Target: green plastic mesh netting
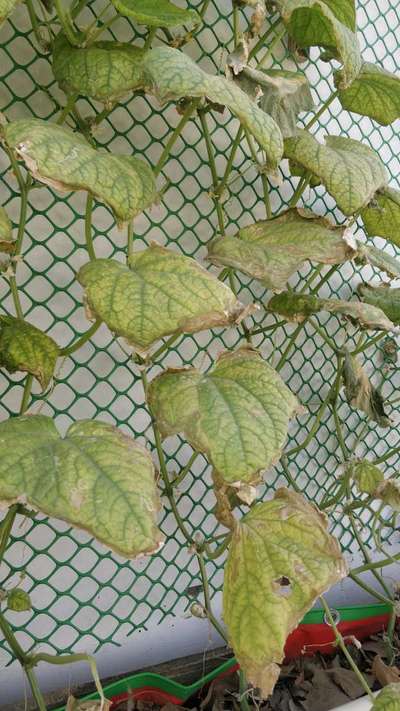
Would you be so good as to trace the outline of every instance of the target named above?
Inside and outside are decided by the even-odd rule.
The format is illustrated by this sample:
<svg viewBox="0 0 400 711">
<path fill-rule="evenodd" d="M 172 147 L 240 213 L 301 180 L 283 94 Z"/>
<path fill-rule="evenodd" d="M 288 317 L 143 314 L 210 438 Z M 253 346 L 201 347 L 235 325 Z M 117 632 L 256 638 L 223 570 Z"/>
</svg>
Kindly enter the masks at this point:
<svg viewBox="0 0 400 711">
<path fill-rule="evenodd" d="M 161 525 L 169 540 L 158 555 L 130 563 L 112 554 L 87 535 L 63 523 L 40 516 L 16 529 L 0 573 L 0 586 L 9 585 L 23 576 L 23 587 L 31 593 L 34 611 L 9 616 L 19 633 L 19 640 L 29 650 L 38 641 L 42 651 L 63 652 L 82 649 L 93 653 L 106 643 L 122 643 L 134 630 L 155 625 L 168 616 L 182 616 L 192 602 L 191 589 L 199 583 L 196 560 L 188 552 L 166 505 Z M 74 276 L 86 259 L 83 224 L 84 200 L 81 193 L 62 197 L 46 187 L 31 191 L 23 261 L 17 272 L 26 319 L 44 328 L 61 345 L 68 345 L 88 328 L 82 305 L 82 291 Z M 103 326 L 89 343 L 59 365 L 54 386 L 43 401 L 37 393 L 30 411 L 52 415 L 62 432 L 76 419 L 98 418 L 115 424 L 151 446 L 152 438 L 138 372 L 129 355 Z M 160 187 L 168 177 L 172 182 L 160 205 L 135 219 L 136 250 L 152 239 L 202 260 L 216 224 L 206 149 L 197 121 L 189 122 L 162 172 Z M 27 10 L 22 4 L 0 31 L 0 107 L 9 119 L 32 115 L 52 121 L 65 98 L 53 81 L 48 55 L 39 52 L 31 32 Z M 180 118 L 173 103 L 161 108 L 148 97 L 137 96 L 118 106 L 94 133 L 97 143 L 111 151 L 141 153 L 154 165 L 166 140 Z M 296 348 L 281 374 L 305 405 L 306 413 L 291 426 L 291 445 L 300 443 L 310 429 L 333 374 L 331 356 L 322 339 L 306 326 L 296 339 Z M 383 64 L 391 72 L 399 68 L 400 5 L 388 0 L 366 0 L 358 3 L 358 26 L 365 60 Z M 289 460 L 290 471 L 307 496 L 318 502 L 339 473 L 337 444 L 328 413 L 308 447 Z M 246 148 L 240 145 L 223 206 L 229 235 L 247 223 L 265 217 L 261 180 Z M 341 112 L 336 100 L 322 117 L 317 131 L 352 136 L 380 151 L 395 186 L 399 173 L 398 123 L 382 128 L 368 119 Z M 211 0 L 202 30 L 184 49 L 208 71 L 222 70 L 232 37 L 230 0 Z M 209 536 L 216 528 L 209 468 L 201 455 L 179 489 L 179 508 L 192 528 Z M 163 359 L 162 366 L 191 364 L 208 368 L 216 354 L 239 343 L 239 332 L 219 329 L 185 337 Z M 340 410 L 346 435 L 360 438 L 357 454 L 374 451 L 377 455 L 400 443 L 397 428 L 382 429 L 364 424 L 363 418 L 341 401 Z M 97 204 L 94 211 L 95 245 L 98 256 L 122 256 L 127 234 L 118 230 L 107 207 Z M 218 170 L 221 178 L 238 125 L 228 112 L 209 114 Z M 0 419 L 17 414 L 22 391 L 22 374 L 10 377 L 0 372 Z M 2 151 L 0 199 L 17 225 L 19 202 L 16 180 Z M 328 97 L 332 86 L 332 64 L 312 61 L 303 66 L 314 88 L 316 103 Z M 348 298 L 361 277 L 347 264 L 324 285 L 322 292 Z M 259 335 L 254 343 L 276 363 L 294 326 L 279 327 L 273 340 Z M 331 212 L 337 220 L 343 219 L 321 187 L 304 193 L 304 203 L 319 213 Z M 187 462 L 192 450 L 179 436 L 166 441 L 170 470 Z M 351 345 L 355 345 L 353 328 L 336 319 L 320 317 L 319 324 L 339 341 L 347 332 Z M 283 186 L 272 185 L 272 211 L 277 212 L 290 200 L 295 182 L 286 181 Z M 142 35 L 121 17 L 109 33 L 119 40 L 142 42 Z M 338 516 L 332 530 L 351 557 L 354 541 L 345 519 Z M 240 300 L 247 302 L 264 297 L 260 285 L 240 276 Z M 383 373 L 382 352 L 378 346 L 367 352 L 378 383 Z M 208 563 L 212 591 L 219 591 L 222 581 L 222 561 Z M 1 306 L 6 313 L 13 313 L 7 278 L 0 278 Z M 284 480 L 279 465 L 266 476 L 265 494 Z M 385 394 L 392 396 L 399 383 L 396 368 L 386 374 Z M 87 23 L 103 8 L 104 2 L 91 2 L 85 12 Z M 77 106 L 84 117 L 101 109 L 82 99 Z M 0 640 L 0 665 L 8 664 L 12 657 Z M 275 65 L 290 67 L 286 55 L 275 52 Z M 306 267 L 292 282 L 294 286 L 308 277 L 311 267 Z M 367 525 L 371 514 L 367 510 L 363 520 Z M 368 524 L 362 535 L 369 540 Z M 388 463 L 395 472 L 395 457 Z M 283 163 L 283 177 L 287 178 L 287 167 Z M 200 0 L 187 4 L 198 8 Z M 396 534 L 386 531 L 396 543 Z M 396 409 L 391 414 L 396 424 Z"/>
</svg>

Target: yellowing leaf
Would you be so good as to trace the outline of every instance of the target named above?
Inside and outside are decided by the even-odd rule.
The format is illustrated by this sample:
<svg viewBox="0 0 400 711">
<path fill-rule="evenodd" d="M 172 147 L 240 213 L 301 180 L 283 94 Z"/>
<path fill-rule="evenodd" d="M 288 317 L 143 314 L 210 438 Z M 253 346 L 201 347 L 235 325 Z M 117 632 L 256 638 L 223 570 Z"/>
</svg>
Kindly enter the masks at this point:
<svg viewBox="0 0 400 711">
<path fill-rule="evenodd" d="M 358 241 L 357 244 L 357 253 L 355 258 L 358 263 L 364 264 L 368 264 L 385 272 L 390 278 L 395 279 L 400 278 L 400 262 L 384 250 L 378 248 L 373 245 L 367 245 Z"/>
<path fill-rule="evenodd" d="M 361 460 L 352 465 L 351 470 L 351 475 L 361 493 L 373 494 L 375 491 L 379 483 L 384 479 L 382 471 L 377 466 L 366 460 Z"/>
<path fill-rule="evenodd" d="M 165 372 L 153 380 L 149 389 L 149 405 L 156 418 L 163 437 L 182 432 L 195 449 L 205 453 L 210 462 L 225 482 L 240 488 L 243 483 L 253 483 L 260 480 L 260 473 L 268 468 L 278 460 L 287 435 L 289 421 L 298 409 L 297 399 L 286 386 L 276 371 L 264 361 L 258 352 L 247 348 L 242 348 L 236 351 L 223 354 L 209 373 L 203 374 L 193 368 Z"/>
<path fill-rule="evenodd" d="M 398 325 L 400 324 L 400 288 L 393 288 L 386 284 L 375 286 L 365 283 L 360 283 L 357 290 L 362 301 L 375 307 L 380 308 L 392 322 Z"/>
<path fill-rule="evenodd" d="M 275 290 L 285 289 L 289 277 L 301 267 L 306 260 L 326 264 L 339 264 L 354 256 L 355 250 L 347 236 L 345 228 L 335 226 L 328 220 L 309 211 L 298 209 L 289 209 L 273 219 L 258 222 L 241 229 L 236 236 L 226 236 L 218 237 L 209 244 L 208 258 L 213 264 L 233 267 L 254 278 L 258 279 L 268 288 Z"/>
<path fill-rule="evenodd" d="M 156 517 L 160 507 L 152 459 L 147 450 L 113 426 L 99 421 L 76 421 L 69 429 L 65 438 L 61 439 L 51 418 L 39 415 L 12 418 L 0 423 L 0 500 L 7 505 L 22 502 L 46 514 L 63 520 L 87 531 L 114 551 L 127 558 L 154 552 L 160 547 L 163 537 L 156 525 Z"/>
<path fill-rule="evenodd" d="M 338 136 L 325 136 L 325 145 L 320 144 L 308 131 L 302 130 L 295 136 L 285 140 L 285 156 L 299 164 L 319 178 L 345 215 L 351 215 L 369 203 L 377 191 L 387 185 L 387 173 L 384 165 L 376 152 L 359 142 L 355 140 Z"/>
<path fill-rule="evenodd" d="M 37 119 L 21 119 L 8 124 L 3 127 L 4 138 L 9 147 L 24 161 L 26 166 L 35 178 L 55 189 L 68 192 L 74 190 L 87 190 L 97 199 L 106 203 L 112 210 L 118 222 L 123 223 L 130 220 L 153 203 L 156 197 L 155 181 L 151 170 L 147 164 L 133 156 L 116 155 L 93 149 L 82 136 L 60 126 Z"/>
<path fill-rule="evenodd" d="M 287 71 L 279 69 L 256 70 L 246 65 L 234 79 L 242 90 L 246 92 L 253 100 L 257 100 L 261 109 L 273 117 L 280 128 L 283 136 L 287 137 L 293 135 L 296 131 L 297 116 L 302 112 L 312 110 L 314 106 L 309 83 L 304 73 Z"/>
<path fill-rule="evenodd" d="M 12 235 L 12 225 L 10 220 L 5 209 L 0 206 L 0 252 L 12 253 L 15 248 L 15 242 Z"/>
<path fill-rule="evenodd" d="M 55 42 L 53 53 L 53 72 L 60 86 L 67 94 L 78 93 L 108 104 L 116 102 L 132 91 L 143 87 L 143 59 L 146 53 L 143 49 L 130 44 L 107 41 L 96 43 L 87 48 L 78 48 L 71 46 L 61 34 Z"/>
<path fill-rule="evenodd" d="M 0 316 L 0 366 L 12 373 L 19 371 L 25 371 L 35 376 L 39 382 L 43 391 L 47 388 L 53 375 L 57 359 L 59 355 L 59 348 L 52 338 L 26 321 L 9 316 Z"/>
<path fill-rule="evenodd" d="M 393 683 L 384 687 L 379 693 L 375 699 L 371 708 L 371 711 L 400 711 L 400 683 Z"/>
<path fill-rule="evenodd" d="M 234 114 L 256 139 L 267 155 L 267 162 L 270 169 L 275 169 L 281 160 L 283 149 L 283 143 L 281 131 L 275 121 L 260 108 L 232 81 L 228 80 L 221 76 L 214 76 L 205 72 L 190 58 L 182 52 L 168 47 L 157 47 L 147 54 L 144 63 L 145 86 L 147 90 L 154 94 L 161 103 L 186 97 L 206 97 L 209 101 L 225 105 Z"/>
<path fill-rule="evenodd" d="M 351 406 L 363 411 L 369 419 L 376 422 L 380 427 L 387 427 L 391 425 L 391 420 L 386 414 L 384 408 L 384 400 L 379 390 L 374 387 L 357 357 L 346 352 L 343 371 L 343 380 L 345 387 L 345 394 L 348 402 Z"/>
<path fill-rule="evenodd" d="M 145 354 L 158 339 L 174 333 L 192 333 L 210 328 L 232 324 L 242 317 L 244 309 L 231 290 L 213 275 L 204 269 L 194 260 L 154 244 L 143 251 L 132 254 L 130 268 L 116 261 L 104 259 L 95 260 L 83 266 L 77 277 L 84 288 L 90 313 L 103 320 L 114 333 L 127 339 L 132 347 L 139 353 Z"/>
<path fill-rule="evenodd" d="M 105 699 L 98 701 L 83 701 L 76 699 L 70 694 L 67 701 L 67 705 L 65 711 L 108 711 L 111 707 L 111 702 Z"/>
<path fill-rule="evenodd" d="M 354 0 L 278 0 L 277 4 L 289 33 L 299 47 L 319 46 L 328 49 L 343 65 L 340 87 L 347 88 L 358 75 L 362 66 L 362 59 L 359 45 L 355 31 L 355 15 Z"/>
<path fill-rule="evenodd" d="M 198 13 L 194 10 L 180 8 L 168 0 L 111 0 L 118 12 L 123 15 L 131 18 L 140 24 L 157 27 L 175 27 L 179 25 L 194 24 L 201 22 Z"/>
<path fill-rule="evenodd" d="M 400 191 L 387 187 L 376 194 L 373 202 L 362 210 L 361 214 L 367 234 L 370 236 L 380 236 L 385 238 L 394 244 L 400 247 Z"/>
<path fill-rule="evenodd" d="M 22 0 L 0 0 L 0 25 L 4 23 L 5 21 L 13 11 L 15 8 Z"/>
<path fill-rule="evenodd" d="M 374 306 L 365 304 L 358 302 L 350 302 L 337 299 L 325 299 L 309 294 L 303 294 L 292 292 L 283 292 L 272 297 L 268 304 L 268 309 L 279 314 L 284 317 L 289 321 L 301 322 L 313 314 L 323 311 L 341 315 L 365 329 L 391 331 L 397 331 L 395 325 L 386 316 L 382 309 Z"/>
<path fill-rule="evenodd" d="M 286 489 L 278 489 L 273 500 L 257 504 L 238 523 L 233 535 L 225 568 L 223 599 L 223 616 L 228 628 L 229 636 L 235 655 L 248 680 L 256 687 L 260 688 L 263 696 L 268 696 L 272 691 L 279 675 L 286 639 L 318 597 L 347 574 L 346 566 L 337 541 L 328 533 L 326 517 L 313 505 L 308 503 L 301 495 Z"/>
<path fill-rule="evenodd" d="M 400 78 L 377 65 L 365 61 L 359 74 L 348 88 L 338 90 L 338 95 L 343 108 L 361 115 L 370 117 L 382 125 L 388 125 L 400 117 Z M 340 87 L 343 82 L 342 71 L 335 72 L 335 84 Z"/>
</svg>

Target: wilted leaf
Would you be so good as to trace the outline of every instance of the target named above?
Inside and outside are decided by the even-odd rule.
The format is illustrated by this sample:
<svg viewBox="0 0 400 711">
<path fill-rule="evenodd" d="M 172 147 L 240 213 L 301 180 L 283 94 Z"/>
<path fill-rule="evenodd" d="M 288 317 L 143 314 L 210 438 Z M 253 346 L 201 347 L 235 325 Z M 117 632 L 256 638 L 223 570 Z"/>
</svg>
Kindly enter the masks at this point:
<svg viewBox="0 0 400 711">
<path fill-rule="evenodd" d="M 357 290 L 362 301 L 382 310 L 393 323 L 399 325 L 400 323 L 400 288 L 393 288 L 386 284 L 375 286 L 365 283 L 358 284 Z"/>
<path fill-rule="evenodd" d="M 272 297 L 267 306 L 269 310 L 277 313 L 281 315 L 289 321 L 301 322 L 313 314 L 323 311 L 327 311 L 333 314 L 337 314 L 342 315 L 362 328 L 374 330 L 397 331 L 396 327 L 386 316 L 382 309 L 377 307 L 357 302 L 350 302 L 337 299 L 325 299 L 309 294 L 304 294 L 293 292 L 283 292 Z"/>
<path fill-rule="evenodd" d="M 400 512 L 400 481 L 390 478 L 381 482 L 377 487 L 374 494 L 376 498 L 382 500 L 385 504 L 390 506 L 395 512 Z M 400 682 L 400 674 L 398 674 L 399 680 Z"/>
<path fill-rule="evenodd" d="M 51 418 L 39 415 L 14 417 L 0 423 L 0 442 L 2 454 L 0 462 L 0 501 L 8 506 L 20 501 L 50 516 L 61 519 L 87 531 L 107 546 L 124 557 L 133 558 L 141 554 L 156 552 L 160 546 L 163 538 L 155 523 L 160 504 L 156 487 L 154 467 L 149 451 L 113 426 L 99 421 L 76 421 L 69 429 L 65 438 L 61 439 Z"/>
<path fill-rule="evenodd" d="M 388 125 L 400 116 L 400 79 L 395 75 L 372 63 L 365 62 L 359 74 L 348 88 L 343 89 L 339 88 L 338 95 L 343 108 L 349 111 L 372 118 L 382 125 Z M 341 70 L 334 74 L 335 85 L 341 87 L 343 83 L 343 74 Z"/>
<path fill-rule="evenodd" d="M 32 606 L 29 594 L 25 591 L 19 588 L 14 588 L 7 593 L 7 606 L 9 610 L 16 612 L 24 612 L 30 610 Z"/>
<path fill-rule="evenodd" d="M 338 264 L 352 258 L 355 252 L 345 228 L 335 226 L 327 219 L 308 211 L 294 208 L 286 211 L 274 219 L 261 221 L 241 229 L 236 236 L 226 236 L 218 237 L 210 243 L 208 250 L 208 258 L 213 264 L 233 267 L 254 278 L 258 279 L 268 288 L 275 290 L 285 289 L 289 277 L 300 268 L 306 260 L 326 264 Z"/>
<path fill-rule="evenodd" d="M 373 245 L 367 245 L 358 241 L 357 242 L 357 253 L 355 259 L 357 263 L 368 264 L 385 272 L 391 278 L 395 279 L 400 278 L 400 262 L 384 250 L 378 248 Z"/>
<path fill-rule="evenodd" d="M 387 182 L 387 175 L 385 167 L 377 153 L 368 147 L 355 140 L 338 136 L 325 136 L 325 145 L 320 144 L 307 130 L 298 131 L 296 136 L 285 140 L 285 156 L 301 165 L 307 170 L 318 176 L 328 191 L 335 199 L 339 207 L 345 215 L 353 214 L 371 201 L 377 190 L 385 186 Z"/>
<path fill-rule="evenodd" d="M 361 214 L 367 234 L 370 236 L 380 236 L 385 238 L 394 244 L 400 247 L 400 191 L 387 187 L 376 194 L 373 203 L 362 210 Z"/>
<path fill-rule="evenodd" d="M 85 289 L 87 303 L 91 314 L 103 320 L 112 332 L 127 339 L 132 347 L 138 352 L 145 354 L 158 339 L 174 333 L 191 333 L 219 326 L 225 326 L 235 323 L 244 313 L 244 308 L 229 288 L 199 265 L 195 260 L 154 244 L 145 250 L 131 255 L 130 268 L 114 260 L 98 259 L 85 264 L 78 273 L 78 280 Z"/>
<path fill-rule="evenodd" d="M 229 637 L 236 657 L 248 680 L 267 697 L 272 691 L 280 671 L 279 665 L 283 659 L 285 642 L 289 634 L 297 625 L 319 596 L 347 574 L 346 566 L 337 541 L 328 533 L 326 517 L 313 505 L 308 503 L 301 495 L 286 489 L 278 489 L 273 500 L 257 504 L 238 523 L 233 535 L 225 568 L 224 591 L 224 619 L 228 627 Z"/>
<path fill-rule="evenodd" d="M 371 671 L 377 680 L 382 686 L 386 686 L 389 684 L 396 683 L 400 682 L 400 673 L 398 668 L 394 666 L 389 666 L 385 664 L 380 655 L 376 655 L 373 660 Z"/>
<path fill-rule="evenodd" d="M 130 44 L 107 41 L 96 43 L 87 48 L 79 48 L 71 46 L 61 34 L 54 43 L 53 56 L 53 72 L 60 86 L 67 94 L 78 93 L 109 104 L 116 102 L 130 92 L 143 87 L 144 80 L 143 69 L 143 59 L 146 53 L 143 49 Z"/>
<path fill-rule="evenodd" d="M 289 421 L 299 408 L 297 400 L 276 372 L 262 358 L 258 352 L 247 348 L 241 348 L 236 351 L 223 354 L 209 373 L 203 374 L 193 368 L 165 372 L 153 380 L 149 389 L 149 404 L 157 420 L 163 437 L 182 432 L 194 448 L 204 453 L 226 483 L 239 487 L 244 483 L 253 483 L 260 480 L 260 473 L 268 468 L 278 460 L 287 435 Z"/>
<path fill-rule="evenodd" d="M 383 473 L 377 466 L 366 460 L 361 460 L 352 465 L 351 466 L 351 475 L 361 493 L 373 494 L 375 491 L 379 483 L 383 481 Z"/>
<path fill-rule="evenodd" d="M 353 0 L 277 0 L 277 4 L 289 33 L 293 38 L 299 47 L 321 46 L 327 49 L 331 55 L 341 61 L 343 65 L 340 86 L 344 88 L 350 85 L 360 72 L 362 65 L 362 59 L 359 45 L 355 30 L 355 5 Z"/>
<path fill-rule="evenodd" d="M 371 708 L 371 711 L 400 711 L 400 683 L 393 683 L 384 687 L 379 693 L 375 699 Z"/>
<path fill-rule="evenodd" d="M 387 427 L 391 425 L 391 420 L 386 414 L 384 408 L 384 400 L 381 394 L 372 384 L 358 358 L 346 352 L 343 371 L 343 380 L 345 388 L 345 394 L 348 402 L 351 406 L 363 411 L 369 419 L 374 420 L 380 427 Z"/>
<path fill-rule="evenodd" d="M 309 83 L 304 73 L 287 71 L 279 69 L 257 70 L 250 67 L 243 67 L 235 80 L 243 91 L 250 96 L 253 100 L 257 100 L 261 109 L 273 117 L 280 128 L 284 137 L 292 136 L 296 130 L 297 117 L 301 112 L 313 110 L 314 106 Z"/>
<path fill-rule="evenodd" d="M 200 22 L 200 18 L 198 14 L 195 10 L 183 9 L 177 6 L 168 0 L 111 0 L 118 12 L 124 16 L 133 18 L 137 23 L 149 26 L 158 27 L 174 27 L 185 24 L 195 24 Z"/>
<path fill-rule="evenodd" d="M 281 159 L 283 150 L 282 134 L 276 122 L 260 108 L 233 82 L 221 76 L 213 76 L 203 71 L 190 57 L 175 49 L 168 47 L 158 47 L 147 53 L 144 64 L 145 84 L 146 90 L 154 94 L 161 103 L 186 97 L 206 97 L 209 101 L 227 106 L 256 139 L 262 148 L 266 151 L 268 164 L 271 169 L 275 169 Z"/>
<path fill-rule="evenodd" d="M 4 23 L 5 21 L 13 11 L 14 9 L 22 0 L 0 0 L 0 25 Z"/>
<path fill-rule="evenodd" d="M 113 211 L 117 220 L 121 223 L 128 221 L 152 204 L 156 197 L 155 181 L 150 167 L 142 161 L 131 156 L 116 155 L 93 149 L 82 136 L 58 125 L 37 119 L 21 119 L 3 126 L 5 141 L 25 163 L 34 178 L 59 191 L 87 190 L 97 199 L 106 203 Z"/>
<path fill-rule="evenodd" d="M 0 206 L 0 252 L 12 253 L 15 248 L 15 242 L 12 235 L 12 225 L 10 220 L 5 209 Z"/>
<path fill-rule="evenodd" d="M 59 348 L 52 338 L 26 321 L 10 316 L 0 316 L 0 366 L 12 373 L 19 371 L 28 372 L 37 378 L 43 390 L 47 388 L 53 375 L 57 359 L 59 355 Z"/>
</svg>

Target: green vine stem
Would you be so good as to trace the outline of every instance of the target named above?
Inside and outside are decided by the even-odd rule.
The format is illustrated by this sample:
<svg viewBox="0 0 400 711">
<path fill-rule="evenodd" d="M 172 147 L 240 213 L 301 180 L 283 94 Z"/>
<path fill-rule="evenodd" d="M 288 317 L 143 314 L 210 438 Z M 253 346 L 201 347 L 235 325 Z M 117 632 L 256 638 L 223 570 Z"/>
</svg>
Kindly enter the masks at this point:
<svg viewBox="0 0 400 711">
<path fill-rule="evenodd" d="M 168 158 L 173 147 L 176 141 L 180 136 L 184 128 L 191 118 L 197 109 L 202 99 L 198 98 L 191 101 L 186 108 L 182 117 L 169 139 L 162 152 L 157 164 L 153 169 L 153 172 L 156 177 L 160 174 L 163 167 Z"/>
<path fill-rule="evenodd" d="M 70 345 L 60 350 L 60 355 L 65 357 L 71 355 L 82 347 L 94 334 L 98 329 L 102 323 L 100 319 L 97 319 L 87 331 L 76 341 Z"/>
<path fill-rule="evenodd" d="M 335 637 L 337 643 L 347 660 L 351 668 L 358 679 L 362 687 L 371 699 L 372 701 L 374 699 L 373 695 L 367 682 L 363 675 L 358 668 L 348 650 L 343 638 L 338 629 L 335 623 L 328 605 L 324 597 L 322 595 L 320 599 L 324 608 L 326 617 L 333 630 Z"/>
<path fill-rule="evenodd" d="M 85 239 L 87 251 L 90 259 L 92 261 L 96 259 L 96 255 L 93 244 L 92 224 L 93 200 L 93 196 L 88 192 L 86 203 L 85 218 Z"/>
<path fill-rule="evenodd" d="M 205 141 L 210 170 L 212 178 L 212 185 L 213 189 L 212 196 L 217 215 L 219 230 L 221 235 L 225 234 L 224 215 L 220 200 L 220 194 L 218 188 L 218 176 L 214 156 L 209 130 L 205 113 L 201 110 L 198 111 L 199 117 Z"/>
<path fill-rule="evenodd" d="M 81 38 L 80 34 L 78 34 L 74 27 L 71 15 L 70 16 L 69 10 L 65 10 L 64 5 L 64 0 L 54 0 L 54 6 L 64 33 L 70 43 L 74 46 L 79 46 Z"/>
</svg>

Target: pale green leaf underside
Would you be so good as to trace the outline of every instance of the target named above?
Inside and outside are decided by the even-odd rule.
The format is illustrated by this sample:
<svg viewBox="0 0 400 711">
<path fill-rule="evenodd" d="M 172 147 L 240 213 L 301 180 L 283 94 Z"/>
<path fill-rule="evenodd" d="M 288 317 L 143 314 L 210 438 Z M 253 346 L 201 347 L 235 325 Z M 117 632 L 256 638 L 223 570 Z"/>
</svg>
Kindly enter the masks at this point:
<svg viewBox="0 0 400 711">
<path fill-rule="evenodd" d="M 384 479 L 382 471 L 377 466 L 366 460 L 361 460 L 352 466 L 351 475 L 361 493 L 373 494 L 377 486 Z"/>
<path fill-rule="evenodd" d="M 289 321 L 301 322 L 313 314 L 323 311 L 341 315 L 358 324 L 361 328 L 373 330 L 397 331 L 395 325 L 386 316 L 382 309 L 365 303 L 345 301 L 337 299 L 325 299 L 309 294 L 301 294 L 293 292 L 283 292 L 272 297 L 268 304 L 268 309 L 281 315 Z"/>
<path fill-rule="evenodd" d="M 356 140 L 335 136 L 325 136 L 325 145 L 321 144 L 309 133 L 303 130 L 298 132 L 296 136 L 285 140 L 285 156 L 299 164 L 319 178 L 345 215 L 350 215 L 367 205 L 372 200 L 377 190 L 387 185 L 387 173 L 384 165 L 376 152 Z"/>
<path fill-rule="evenodd" d="M 241 483 L 259 482 L 261 471 L 269 468 L 279 457 L 286 439 L 289 421 L 298 408 L 297 400 L 278 375 L 261 357 L 258 352 L 245 348 L 228 353 L 220 357 L 212 371 L 204 375 L 194 368 L 180 371 L 167 371 L 152 381 L 149 391 L 149 403 L 164 437 L 181 432 L 195 449 L 204 453 L 225 482 L 240 487 Z"/>
<path fill-rule="evenodd" d="M 109 41 L 99 42 L 87 48 L 80 48 L 72 47 L 64 37 L 60 36 L 55 43 L 53 54 L 53 68 L 54 74 L 61 88 L 68 94 L 77 92 L 108 104 L 116 102 L 131 92 L 143 87 L 143 58 L 146 52 L 142 49 L 129 44 Z"/>
<path fill-rule="evenodd" d="M 125 16 L 130 17 L 140 24 L 157 27 L 175 27 L 179 25 L 194 24 L 200 22 L 199 14 L 194 10 L 180 8 L 168 0 L 111 0 L 113 4 L 119 13 Z"/>
<path fill-rule="evenodd" d="M 15 246 L 15 242 L 12 235 L 12 225 L 6 211 L 3 207 L 0 207 L 0 252 L 10 253 L 14 250 Z"/>
<path fill-rule="evenodd" d="M 349 111 L 370 117 L 383 125 L 389 125 L 400 116 L 400 78 L 377 65 L 365 61 L 360 73 L 349 87 L 345 89 L 339 89 L 338 95 L 343 108 Z M 342 71 L 335 72 L 335 84 L 340 87 L 342 83 Z"/>
<path fill-rule="evenodd" d="M 367 234 L 370 236 L 380 236 L 385 238 L 394 244 L 400 247 L 400 191 L 387 187 L 376 195 L 373 203 L 362 210 L 361 214 Z"/>
<path fill-rule="evenodd" d="M 391 507 L 395 512 L 400 512 L 400 483 L 397 479 L 389 478 L 379 483 L 374 493 L 375 497 L 379 499 L 385 504 Z"/>
<path fill-rule="evenodd" d="M 24 320 L 8 316 L 0 316 L 0 366 L 12 373 L 19 371 L 28 372 L 38 379 L 43 391 L 47 388 L 53 375 L 57 359 L 59 355 L 59 349 L 56 343 L 46 334 Z"/>
<path fill-rule="evenodd" d="M 0 0 L 0 27 L 13 11 L 14 9 L 22 0 Z"/>
<path fill-rule="evenodd" d="M 0 423 L 0 500 L 8 505 L 21 501 L 50 516 L 61 519 L 87 531 L 116 552 L 128 558 L 157 551 L 163 539 L 156 525 L 156 517 L 160 507 L 156 486 L 154 468 L 150 454 L 140 445 L 111 425 L 96 421 L 83 421 L 73 423 L 64 439 L 60 437 L 51 418 L 39 415 L 12 418 Z"/>
<path fill-rule="evenodd" d="M 161 103 L 172 100 L 177 100 L 186 96 L 195 97 L 205 97 L 212 102 L 225 105 L 240 121 L 256 139 L 262 148 L 266 151 L 268 164 L 271 169 L 276 168 L 282 156 L 283 148 L 282 135 L 278 126 L 274 120 L 260 108 L 233 82 L 221 76 L 214 76 L 205 72 L 190 58 L 184 53 L 168 47 L 158 47 L 147 54 L 144 64 L 146 88 L 157 97 Z"/>
<path fill-rule="evenodd" d="M 300 495 L 286 489 L 278 489 L 273 500 L 256 504 L 248 514 L 241 518 L 233 535 L 225 568 L 223 599 L 223 617 L 228 627 L 229 637 L 236 657 L 248 680 L 255 686 L 261 688 L 263 696 L 270 695 L 280 672 L 279 665 L 283 661 L 285 640 L 315 602 L 316 598 L 345 576 L 347 572 L 337 541 L 328 533 L 326 517 Z"/>
<path fill-rule="evenodd" d="M 384 272 L 391 278 L 395 279 L 400 278 L 400 261 L 386 252 L 386 251 L 378 248 L 370 244 L 365 244 L 357 241 L 357 250 L 356 261 L 362 264 L 368 264 Z"/>
<path fill-rule="evenodd" d="M 374 387 L 364 368 L 361 364 L 359 358 L 347 352 L 345 357 L 343 371 L 343 380 L 345 387 L 345 393 L 347 400 L 351 406 L 364 412 L 368 418 L 375 422 L 382 427 L 387 427 L 391 425 L 391 421 L 386 414 L 384 406 L 384 400 L 380 391 Z"/>
<path fill-rule="evenodd" d="M 290 209 L 273 219 L 258 222 L 241 229 L 236 236 L 223 236 L 217 238 L 209 244 L 208 258 L 213 264 L 233 267 L 252 277 L 260 280 L 265 287 L 275 290 L 285 289 L 288 280 L 293 273 L 301 267 L 306 260 L 326 264 L 339 264 L 354 256 L 356 250 L 346 241 L 344 228 L 335 226 L 328 220 L 309 211 L 297 209 Z"/>
<path fill-rule="evenodd" d="M 284 137 L 292 136 L 296 130 L 297 117 L 301 112 L 310 111 L 314 108 L 309 82 L 303 73 L 275 69 L 261 70 L 256 70 L 250 67 L 245 67 L 234 79 L 242 90 L 246 92 L 253 100 L 258 99 L 258 103 L 261 109 L 272 117 L 278 125 Z"/>
<path fill-rule="evenodd" d="M 156 197 L 155 181 L 151 170 L 147 164 L 136 158 L 129 156 L 116 155 L 93 149 L 82 136 L 58 125 L 37 119 L 23 119 L 7 124 L 3 129 L 6 142 L 25 163 L 28 169 L 36 179 L 47 184 L 57 190 L 65 191 L 78 190 L 87 190 L 97 199 L 107 204 L 112 210 L 118 222 L 123 223 L 130 220 L 153 203 Z"/>
<path fill-rule="evenodd" d="M 375 699 L 371 708 L 371 711 L 400 711 L 400 683 L 394 683 L 386 686 L 381 690 Z"/>
<path fill-rule="evenodd" d="M 145 354 L 159 338 L 176 333 L 190 333 L 218 326 L 228 326 L 240 318 L 244 308 L 230 289 L 191 258 L 177 254 L 160 246 L 153 245 L 143 251 L 135 253 L 131 258 L 130 268 L 116 261 L 104 259 L 95 260 L 83 266 L 78 275 L 78 280 L 85 289 L 87 303 L 91 313 L 105 322 L 112 332 L 127 339 L 136 351 Z"/>
<path fill-rule="evenodd" d="M 355 30 L 354 2 L 347 0 L 289 0 L 278 0 L 278 6 L 289 32 L 299 47 L 320 46 L 332 51 L 342 63 L 343 67 L 340 85 L 344 88 L 350 85 L 360 72 L 362 65 L 362 59 L 359 45 Z"/>
<path fill-rule="evenodd" d="M 400 288 L 392 288 L 385 284 L 374 286 L 364 283 L 363 283 L 358 286 L 358 292 L 363 302 L 372 306 L 380 308 L 393 323 L 400 326 Z"/>
</svg>

